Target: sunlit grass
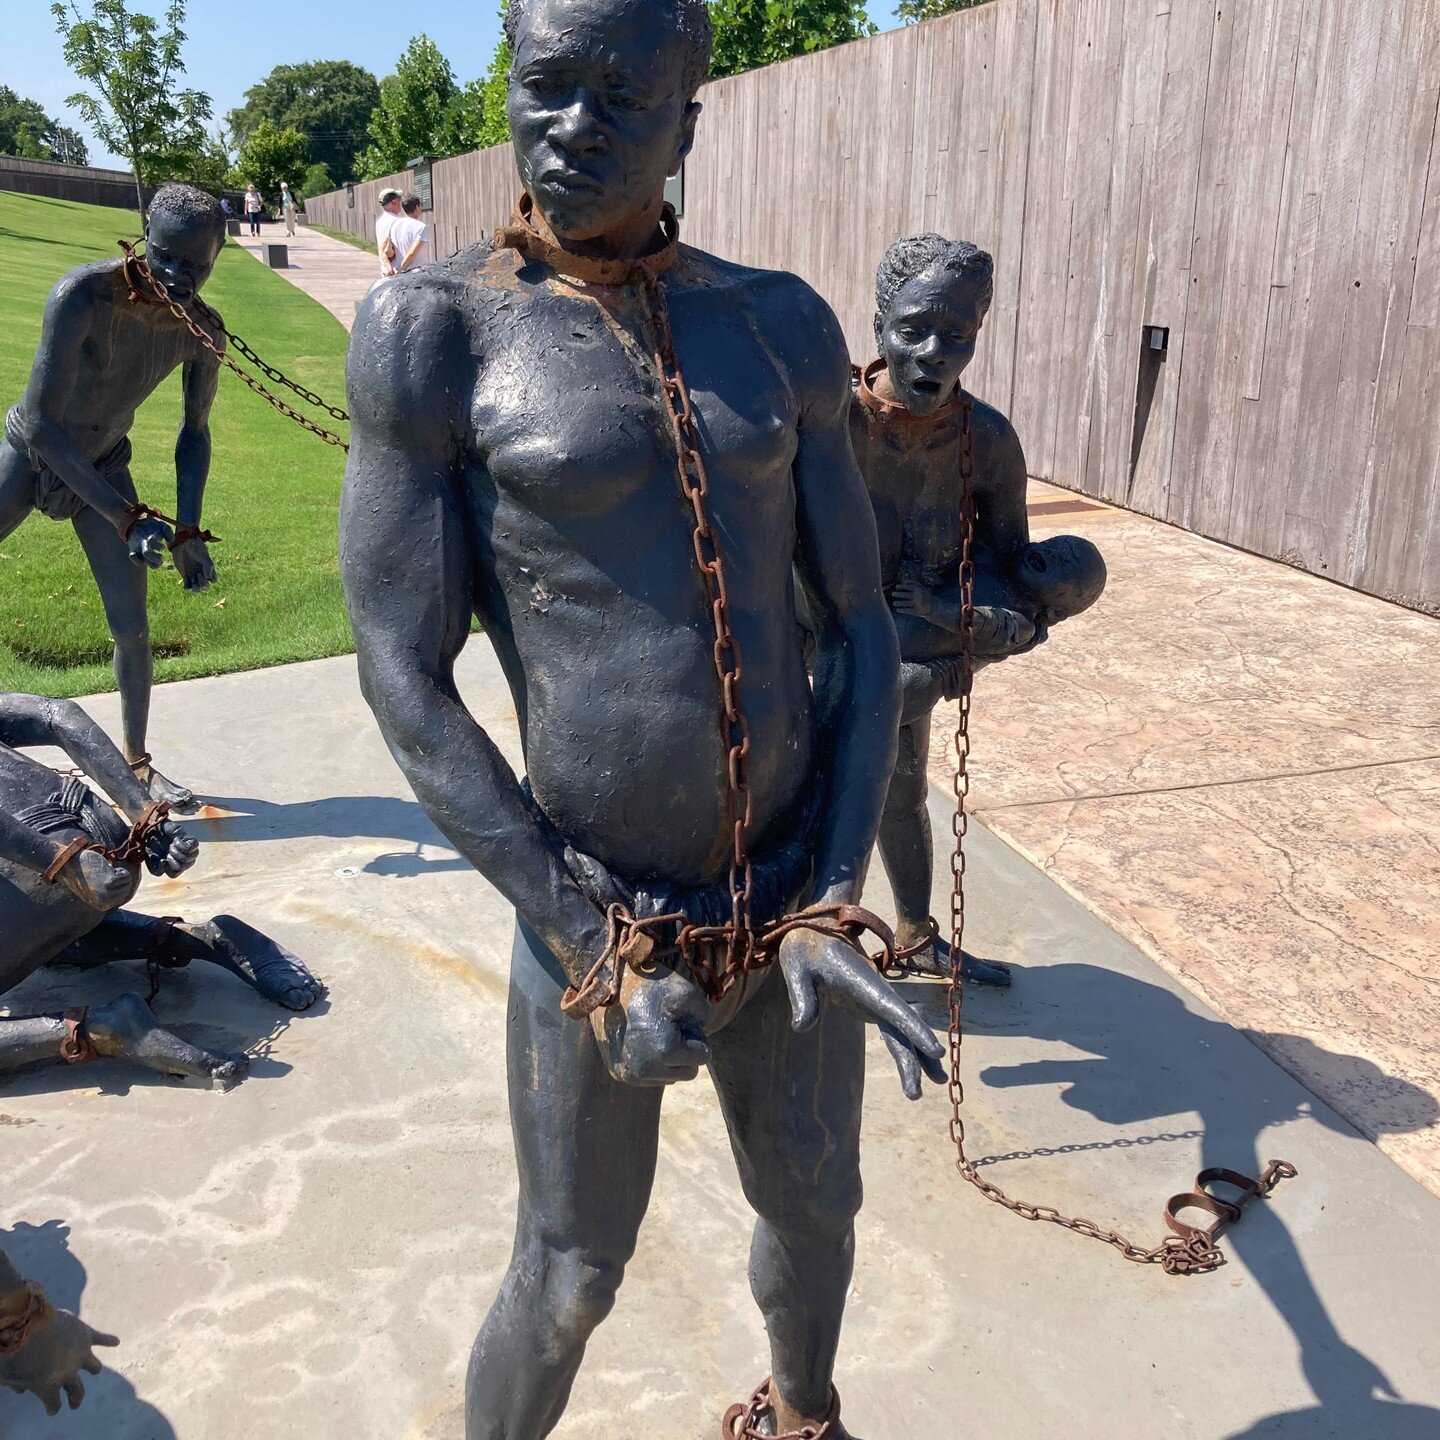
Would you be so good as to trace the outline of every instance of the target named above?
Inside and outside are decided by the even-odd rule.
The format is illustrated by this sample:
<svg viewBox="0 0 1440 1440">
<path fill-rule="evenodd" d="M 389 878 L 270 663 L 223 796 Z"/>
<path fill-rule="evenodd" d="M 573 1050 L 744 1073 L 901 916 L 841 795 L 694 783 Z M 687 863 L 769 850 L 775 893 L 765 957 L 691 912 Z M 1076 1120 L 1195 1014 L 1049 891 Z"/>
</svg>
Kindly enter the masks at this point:
<svg viewBox="0 0 1440 1440">
<path fill-rule="evenodd" d="M 222 540 L 213 550 L 220 583 L 201 594 L 186 593 L 171 566 L 150 575 L 150 616 L 159 681 L 215 674 L 341 653 L 352 648 L 338 578 L 335 519 L 345 456 L 276 413 L 226 372 L 212 414 L 214 454 L 203 520 Z M 109 639 L 96 589 L 72 527 L 35 514 L 0 543 L 0 689 L 72 696 L 113 688 Z M 0 240 L 6 252 L 6 285 L 0 304 L 0 409 L 18 401 L 27 380 L 46 296 L 59 275 L 81 263 L 116 256 L 116 239 L 136 235 L 137 217 L 131 212 L 0 192 Z M 204 295 L 261 355 L 319 394 L 343 406 L 344 330 L 325 309 L 230 242 Z M 133 432 L 133 471 L 141 499 L 174 514 L 173 447 L 180 416 L 179 374 L 166 381 L 139 412 Z"/>
</svg>

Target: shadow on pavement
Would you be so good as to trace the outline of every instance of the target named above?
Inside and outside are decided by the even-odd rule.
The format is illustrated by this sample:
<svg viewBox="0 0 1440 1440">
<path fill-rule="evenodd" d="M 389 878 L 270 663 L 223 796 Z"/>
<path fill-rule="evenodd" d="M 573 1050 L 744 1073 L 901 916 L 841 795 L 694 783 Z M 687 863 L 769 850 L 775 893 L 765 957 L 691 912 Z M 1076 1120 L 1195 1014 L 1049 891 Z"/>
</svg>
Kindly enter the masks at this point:
<svg viewBox="0 0 1440 1440">
<path fill-rule="evenodd" d="M 137 1394 L 133 1385 L 109 1365 L 112 1356 L 137 1353 L 134 1336 L 120 1334 L 121 1348 L 96 1351 L 106 1366 L 100 1375 L 84 1375 L 85 1398 L 77 1412 L 64 1407 L 56 1418 L 47 1418 L 38 1399 L 0 1387 L 0 1437 L 31 1436 L 67 1440 L 103 1436 L 108 1440 L 176 1440 L 176 1432 L 163 1414 Z M 113 1328 L 105 1319 L 82 1313 L 81 1301 L 87 1277 L 84 1265 L 69 1247 L 70 1227 L 56 1218 L 37 1224 L 17 1220 L 9 1229 L 0 1228 L 0 1248 L 6 1251 L 22 1275 L 40 1282 L 54 1306 L 76 1313 L 101 1330 Z"/>
<path fill-rule="evenodd" d="M 977 1077 L 984 1087 L 1061 1086 L 1063 1103 L 1107 1126 L 1129 1126 L 1196 1114 L 1196 1130 L 1160 1132 L 1128 1141 L 1049 1137 L 1052 1146 L 982 1158 L 989 1178 L 1003 1185 L 1002 1161 L 1201 1137 L 1201 1163 L 1258 1175 L 1271 1154 L 1260 1154 L 1260 1138 L 1268 1129 L 1304 1117 L 1346 1134 L 1350 1128 L 1323 1106 L 1298 1097 L 1289 1082 L 1247 1084 L 1238 1092 L 1230 1077 L 1218 1074 L 1239 1033 L 1226 1023 L 1196 1014 L 1167 989 L 1097 965 L 1064 963 L 1026 970 L 1012 992 L 967 991 L 966 1014 L 976 1031 L 1010 1031 L 1088 1051 L 1094 1056 L 986 1066 Z M 1223 1243 L 1245 1265 L 1296 1338 L 1303 1373 L 1318 1403 L 1304 1410 L 1274 1415 L 1225 1440 L 1361 1440 L 1431 1440 L 1440 1434 L 1440 1409 L 1404 1404 L 1379 1366 L 1339 1335 L 1284 1221 L 1283 1187 L 1276 1202 L 1249 1205 L 1241 1223 L 1224 1232 Z M 1265 1041 L 1292 1056 L 1305 1056 L 1305 1066 L 1334 1065 L 1367 1084 L 1383 1087 L 1392 1102 L 1387 1113 L 1406 1118 L 1387 1129 L 1414 1130 L 1434 1122 L 1438 1109 L 1432 1096 L 1359 1057 L 1331 1055 L 1301 1036 L 1265 1036 Z M 927 1013 L 942 1002 L 929 986 Z M 1173 1188 L 1188 1189 L 1188 1175 Z"/>
<path fill-rule="evenodd" d="M 400 877 L 468 869 L 468 862 L 456 854 L 416 801 L 387 796 L 339 796 L 281 804 L 250 797 L 210 796 L 207 803 L 233 813 L 185 818 L 185 828 L 203 843 L 216 841 L 235 842 L 313 838 L 392 840 L 413 847 L 409 852 L 395 851 L 374 858 L 362 868 L 372 873 Z M 422 854 L 421 848 L 426 846 L 445 852 L 430 858 Z"/>
</svg>

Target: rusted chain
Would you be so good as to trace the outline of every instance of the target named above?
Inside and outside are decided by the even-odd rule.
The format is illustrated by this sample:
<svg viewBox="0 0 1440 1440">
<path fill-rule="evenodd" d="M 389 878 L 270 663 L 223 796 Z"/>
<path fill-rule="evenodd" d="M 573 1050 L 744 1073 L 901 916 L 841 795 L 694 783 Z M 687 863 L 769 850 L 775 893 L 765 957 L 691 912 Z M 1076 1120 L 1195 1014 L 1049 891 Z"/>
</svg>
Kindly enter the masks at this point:
<svg viewBox="0 0 1440 1440">
<path fill-rule="evenodd" d="M 77 1065 L 86 1064 L 99 1056 L 86 1028 L 88 1007 L 73 1007 L 64 1012 L 65 1033 L 59 1044 L 59 1054 L 67 1063 Z"/>
<path fill-rule="evenodd" d="M 274 409 L 327 443 L 348 452 L 348 444 L 341 436 L 315 423 L 275 395 L 234 361 L 233 357 L 220 347 L 189 310 L 171 297 L 130 242 L 121 239 L 126 280 L 132 300 L 166 309 L 198 339 L 210 354 Z M 348 414 L 287 377 L 277 369 L 268 365 L 242 340 L 226 329 L 220 315 L 196 296 L 191 303 L 197 312 L 212 323 L 226 340 L 235 346 L 241 355 L 264 371 L 268 378 L 286 386 L 307 402 L 325 410 L 337 419 L 349 420 Z"/>
<path fill-rule="evenodd" d="M 52 1308 L 41 1286 L 33 1280 L 26 1280 L 20 1285 L 25 1297 L 25 1306 L 16 1316 L 0 1322 L 0 1355 L 13 1354 L 24 1345 L 33 1326 L 50 1313 Z"/>
<path fill-rule="evenodd" d="M 43 882 L 51 885 L 58 883 L 61 871 L 78 855 L 87 851 L 95 851 L 112 865 L 138 865 L 145 859 L 151 839 L 166 823 L 170 807 L 166 801 L 150 801 L 132 824 L 125 839 L 115 846 L 107 847 L 84 837 L 78 837 L 67 844 L 56 856 L 42 874 Z"/>
<path fill-rule="evenodd" d="M 764 1415 L 774 1407 L 771 1392 L 772 1380 L 768 1377 L 752 1394 L 746 1403 L 732 1405 L 722 1419 L 721 1440 L 837 1440 L 840 1435 L 840 1399 L 832 1385 L 830 1406 L 825 1418 L 818 1426 L 806 1424 L 799 1429 L 777 1433 L 759 1428 Z"/>
<path fill-rule="evenodd" d="M 1214 1242 L 1222 1227 L 1239 1219 L 1243 1205 L 1256 1196 L 1268 1196 L 1280 1179 L 1294 1177 L 1295 1167 L 1282 1161 L 1271 1160 L 1258 1180 L 1229 1171 L 1205 1170 L 1197 1178 L 1194 1191 L 1170 1197 L 1164 1217 L 1171 1232 L 1157 1245 L 1147 1248 L 1086 1218 L 1066 1216 L 1055 1207 L 1018 1200 L 981 1175 L 965 1150 L 964 1095 L 961 1060 L 963 1037 L 963 940 L 966 916 L 965 889 L 970 745 L 969 726 L 974 675 L 974 560 L 972 551 L 974 520 L 974 451 L 969 398 L 962 402 L 960 459 L 960 567 L 962 659 L 955 752 L 950 949 L 950 973 L 948 986 L 950 1139 L 956 1148 L 958 1173 L 986 1198 L 1026 1220 L 1050 1223 L 1113 1247 L 1124 1259 L 1139 1264 L 1158 1263 L 1167 1274 L 1203 1273 L 1221 1267 L 1227 1258 Z M 1215 1217 L 1213 1225 L 1199 1227 L 1179 1220 L 1179 1211 L 1198 1208 Z M 1241 1192 L 1238 1204 L 1212 1195 L 1207 1187 L 1215 1183 L 1231 1184 Z"/>
</svg>

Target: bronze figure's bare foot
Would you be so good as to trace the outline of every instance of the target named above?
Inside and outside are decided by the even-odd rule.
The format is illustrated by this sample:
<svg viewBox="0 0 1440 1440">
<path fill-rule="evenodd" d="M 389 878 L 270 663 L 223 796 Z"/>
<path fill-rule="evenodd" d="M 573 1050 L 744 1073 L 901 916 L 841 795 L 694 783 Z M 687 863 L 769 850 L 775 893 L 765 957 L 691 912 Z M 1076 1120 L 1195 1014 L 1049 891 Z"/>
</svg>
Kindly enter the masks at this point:
<svg viewBox="0 0 1440 1440">
<path fill-rule="evenodd" d="M 190 789 L 170 780 L 150 763 L 138 763 L 134 766 L 137 776 L 146 788 L 151 800 L 166 802 L 173 811 L 190 814 L 199 809 L 200 801 Z"/>
<path fill-rule="evenodd" d="M 91 1008 L 85 1016 L 84 1031 L 95 1051 L 102 1056 L 126 1059 L 159 1073 L 206 1079 L 227 1089 L 244 1078 L 249 1069 L 249 1056 L 207 1050 L 189 1043 L 163 1028 L 142 998 L 131 991 L 106 1004 Z"/>
<path fill-rule="evenodd" d="M 207 922 L 178 926 L 178 931 L 201 949 L 194 958 L 204 958 L 222 966 L 238 976 L 268 1000 L 295 1011 L 308 1010 L 325 992 L 325 988 L 292 953 L 249 925 L 233 916 L 219 915 Z"/>
</svg>

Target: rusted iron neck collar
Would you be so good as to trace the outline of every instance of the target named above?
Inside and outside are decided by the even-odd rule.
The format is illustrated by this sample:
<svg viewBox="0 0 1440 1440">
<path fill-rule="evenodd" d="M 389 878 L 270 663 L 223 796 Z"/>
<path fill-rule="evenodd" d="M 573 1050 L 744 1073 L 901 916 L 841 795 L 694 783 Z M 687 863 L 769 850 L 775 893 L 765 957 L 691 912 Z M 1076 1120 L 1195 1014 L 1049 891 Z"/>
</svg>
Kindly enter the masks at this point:
<svg viewBox="0 0 1440 1440">
<path fill-rule="evenodd" d="M 900 421 L 921 424 L 938 422 L 961 410 L 965 403 L 958 385 L 954 399 L 924 416 L 913 412 L 899 400 L 884 398 L 875 392 L 874 383 L 887 366 L 884 357 L 879 357 L 863 368 L 852 366 L 852 374 L 857 386 L 860 402 L 871 415 L 887 421 Z"/>
<path fill-rule="evenodd" d="M 618 286 L 654 280 L 670 268 L 676 258 L 679 240 L 679 222 L 673 207 L 667 203 L 663 206 L 658 230 L 650 248 L 644 255 L 631 259 L 603 259 L 577 255 L 540 234 L 533 222 L 533 201 L 528 192 L 522 192 L 509 223 L 496 231 L 493 240 L 495 248 L 513 248 L 527 259 L 540 261 L 567 278 L 598 286 Z"/>
</svg>

